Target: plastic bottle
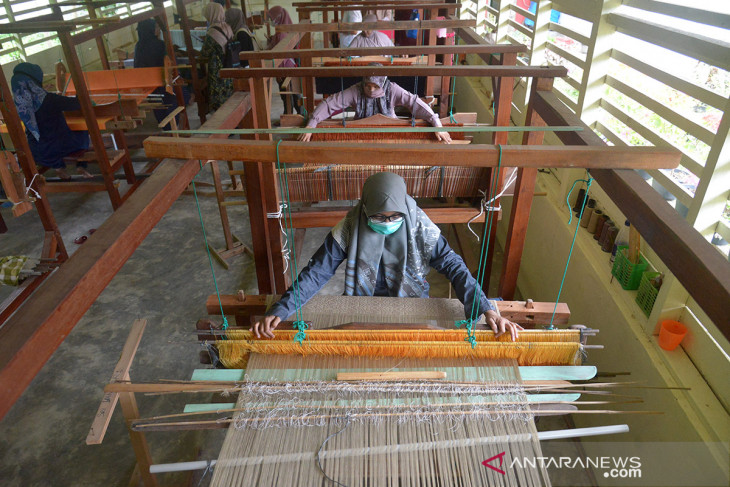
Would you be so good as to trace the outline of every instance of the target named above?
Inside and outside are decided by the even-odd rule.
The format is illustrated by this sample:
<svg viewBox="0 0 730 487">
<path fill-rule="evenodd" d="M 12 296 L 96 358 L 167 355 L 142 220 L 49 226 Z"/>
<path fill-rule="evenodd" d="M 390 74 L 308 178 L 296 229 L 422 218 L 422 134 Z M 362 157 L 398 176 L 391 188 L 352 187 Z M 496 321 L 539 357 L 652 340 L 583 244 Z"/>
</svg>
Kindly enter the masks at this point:
<svg viewBox="0 0 730 487">
<path fill-rule="evenodd" d="M 621 227 L 615 239 L 611 254 L 610 261 L 613 263 L 616 257 L 617 250 L 618 246 L 628 246 L 630 224 L 629 220 L 626 220 L 624 226 Z"/>
</svg>

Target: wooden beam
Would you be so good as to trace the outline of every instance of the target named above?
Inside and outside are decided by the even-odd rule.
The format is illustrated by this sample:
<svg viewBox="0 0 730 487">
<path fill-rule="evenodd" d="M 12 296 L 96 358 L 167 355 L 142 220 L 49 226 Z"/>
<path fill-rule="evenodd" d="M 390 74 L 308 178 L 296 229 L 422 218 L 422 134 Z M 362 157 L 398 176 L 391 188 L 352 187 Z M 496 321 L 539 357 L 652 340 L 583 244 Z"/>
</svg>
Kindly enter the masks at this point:
<svg viewBox="0 0 730 487">
<path fill-rule="evenodd" d="M 513 299 L 517 286 L 517 280 L 529 221 L 530 213 L 537 175 L 537 168 L 519 168 L 518 176 L 516 181 L 510 219 L 506 241 L 504 248 L 503 265 L 499 282 L 498 295 L 504 299 Z M 532 126 L 545 126 L 545 123 L 535 111 L 534 107 L 531 102 L 527 108 L 525 125 Z M 544 132 L 526 132 L 523 137 L 523 145 L 543 145 Z M 534 99 L 537 90 L 544 90 L 548 91 L 552 89 L 552 79 L 534 79 L 532 84 L 531 99 Z"/>
<path fill-rule="evenodd" d="M 96 155 L 97 160 L 114 211 L 122 205 L 122 199 L 114 180 L 114 170 L 107 154 L 97 122 L 92 102 L 85 77 L 75 48 L 69 32 L 59 32 L 58 36 L 62 47 L 67 66 L 70 72 L 76 91 L 78 101 L 85 120 L 92 148 Z"/>
<path fill-rule="evenodd" d="M 450 66 L 439 66 L 417 65 L 397 66 L 366 66 L 324 67 L 270 68 L 250 68 L 246 69 L 232 68 L 221 69 L 220 74 L 221 78 L 278 78 L 307 76 L 320 77 L 411 76 L 450 76 L 473 77 L 563 77 L 567 75 L 567 69 L 561 66 L 472 66 L 468 65 Z"/>
<path fill-rule="evenodd" d="M 335 5 L 361 5 L 365 8 L 373 8 L 373 4 L 379 7 L 379 3 L 383 3 L 383 0 L 361 0 L 353 1 L 349 0 L 335 1 L 328 1 L 296 2 L 292 2 L 292 7 L 324 6 Z M 408 5 L 417 4 L 426 5 L 434 3 L 440 3 L 444 0 L 399 0 L 398 4 L 410 4 Z"/>
<path fill-rule="evenodd" d="M 426 147 L 422 144 L 393 144 L 283 141 L 279 145 L 279 162 L 286 163 L 360 165 L 406 165 L 474 167 L 496 167 L 499 156 L 498 146 L 477 144 L 461 145 L 433 144 Z M 523 146 L 508 146 L 502 146 L 502 167 L 541 167 L 631 169 L 635 168 L 652 169 L 677 167 L 681 156 L 680 152 L 670 148 L 647 147 Z M 208 159 L 277 162 L 277 142 L 265 141 L 158 137 L 149 137 L 144 142 L 146 155 L 150 158 Z"/>
<path fill-rule="evenodd" d="M 217 295 L 210 295 L 207 300 L 206 305 L 207 312 L 212 315 L 220 315 L 222 304 L 223 312 L 229 315 L 263 315 L 267 307 L 267 303 L 271 301 L 275 302 L 279 298 L 278 294 L 273 296 L 261 295 L 246 295 L 242 302 L 237 295 L 221 295 L 221 305 L 219 305 Z M 555 302 L 531 302 L 529 306 L 526 301 L 496 301 L 500 314 L 511 321 L 533 325 L 549 324 L 555 306 Z M 554 324 L 567 324 L 570 317 L 570 311 L 567 303 L 559 303 L 555 315 Z"/>
<path fill-rule="evenodd" d="M 403 21 L 382 21 L 372 22 L 350 23 L 290 24 L 276 26 L 276 32 L 339 32 L 365 30 L 403 30 L 426 29 L 476 27 L 476 20 L 445 20 Z"/>
<path fill-rule="evenodd" d="M 316 208 L 299 211 L 292 211 L 292 226 L 295 228 L 309 228 L 332 227 L 338 223 L 346 215 L 350 208 Z M 459 223 L 465 223 L 473 219 L 474 222 L 484 222 L 484 215 L 476 219 L 479 213 L 478 209 L 470 207 L 457 207 L 427 208 L 421 208 L 431 220 L 436 224 Z"/>
<path fill-rule="evenodd" d="M 24 22 L 14 22 L 0 25 L 0 34 L 9 34 L 16 33 L 21 34 L 28 33 L 51 32 L 69 32 L 74 30 L 78 27 L 73 22 L 61 21 L 53 21 L 33 22 L 28 21 Z"/>
<path fill-rule="evenodd" d="M 398 2 L 387 2 L 385 1 L 377 5 L 377 9 L 381 10 L 408 10 L 424 8 L 447 9 L 451 10 L 461 8 L 462 3 L 435 3 L 425 2 L 421 4 L 405 4 Z M 296 7 L 297 13 L 328 12 L 335 12 L 359 10 L 363 10 L 363 6 L 356 3 L 353 5 L 337 5 L 315 6 L 304 6 Z"/>
<path fill-rule="evenodd" d="M 7 413 L 45 363 L 106 286 L 200 170 L 198 159 L 184 161 L 164 160 L 128 199 L 120 210 L 111 215 L 89 240 L 34 293 L 0 329 L 0 420 Z M 209 120 L 208 126 L 212 128 L 234 128 L 250 108 L 248 93 L 235 93 Z"/>
<path fill-rule="evenodd" d="M 620 171 L 608 169 L 593 169 L 590 174 L 638 230 L 644 239 L 725 336 L 730 339 L 730 315 L 727 311 L 727 305 L 730 301 L 730 263 L 708 241 L 683 218 L 653 189 L 634 171 Z M 582 124 L 581 120 L 550 92 L 539 91 L 535 100 L 535 109 L 547 124 L 561 123 Z M 604 145 L 603 141 L 586 125 L 583 132 L 559 133 L 558 137 L 566 144 L 594 146 Z"/>
<path fill-rule="evenodd" d="M 165 7 L 157 7 L 138 14 L 127 17 L 116 22 L 82 32 L 71 36 L 71 38 L 73 45 L 77 45 L 115 31 L 125 27 L 135 25 L 141 21 L 150 18 L 162 15 L 166 15 Z"/>
<path fill-rule="evenodd" d="M 521 53 L 527 50 L 525 45 L 499 44 L 497 45 L 452 45 L 418 46 L 373 47 L 353 48 L 307 49 L 302 49 L 275 51 L 248 51 L 240 53 L 240 60 L 246 60 L 259 59 L 264 60 L 284 58 L 332 57 L 334 58 L 356 56 L 416 56 L 430 54 L 491 54 L 509 52 Z"/>
</svg>

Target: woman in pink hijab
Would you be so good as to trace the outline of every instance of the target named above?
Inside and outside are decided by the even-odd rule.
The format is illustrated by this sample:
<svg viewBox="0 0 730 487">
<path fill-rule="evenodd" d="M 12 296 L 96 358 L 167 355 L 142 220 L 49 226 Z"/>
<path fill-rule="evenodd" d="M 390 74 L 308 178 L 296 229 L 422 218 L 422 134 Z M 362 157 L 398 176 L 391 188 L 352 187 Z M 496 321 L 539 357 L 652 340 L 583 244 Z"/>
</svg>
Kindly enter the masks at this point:
<svg viewBox="0 0 730 487">
<path fill-rule="evenodd" d="M 350 48 L 373 47 L 389 47 L 393 46 L 393 43 L 387 35 L 382 32 L 373 30 L 362 30 L 351 42 L 349 46 Z M 379 18 L 374 14 L 368 14 L 363 19 L 363 23 L 377 22 Z"/>
<path fill-rule="evenodd" d="M 307 128 L 315 128 L 322 121 L 349 108 L 355 108 L 355 119 L 367 118 L 379 114 L 392 118 L 396 118 L 395 107 L 400 106 L 406 107 L 415 118 L 423 119 L 435 127 L 442 127 L 440 119 L 426 103 L 420 100 L 418 96 L 407 91 L 384 76 L 364 76 L 362 81 L 346 89 L 327 98 L 321 102 L 310 116 L 307 124 Z M 436 132 L 435 135 L 438 140 L 445 143 L 451 143 L 451 138 L 448 132 Z M 299 141 L 307 141 L 311 140 L 312 133 L 299 135 Z M 383 66 L 379 63 L 371 63 L 370 66 Z"/>
<path fill-rule="evenodd" d="M 233 32 L 225 20 L 225 13 L 223 7 L 216 3 L 212 2 L 205 6 L 203 14 L 209 25 L 201 51 L 201 57 L 207 60 L 207 89 L 208 103 L 210 112 L 217 110 L 233 93 L 233 84 L 232 79 L 224 79 L 219 76 L 219 72 L 223 67 L 223 62 L 226 44 L 233 39 Z"/>
<path fill-rule="evenodd" d="M 293 23 L 289 14 L 283 7 L 275 6 L 268 10 L 268 16 L 275 26 L 284 25 L 288 25 Z M 287 34 L 283 32 L 276 32 L 270 38 L 267 45 L 267 50 L 271 50 L 280 42 L 285 38 Z M 299 91 L 299 82 L 298 78 L 293 78 L 292 83 L 290 87 L 282 87 L 285 78 L 276 78 L 279 85 L 280 91 Z M 286 97 L 291 96 L 291 105 L 298 114 L 301 109 L 298 101 L 300 95 L 280 95 L 286 107 Z M 295 61 L 291 58 L 283 60 L 279 67 L 297 67 Z"/>
</svg>

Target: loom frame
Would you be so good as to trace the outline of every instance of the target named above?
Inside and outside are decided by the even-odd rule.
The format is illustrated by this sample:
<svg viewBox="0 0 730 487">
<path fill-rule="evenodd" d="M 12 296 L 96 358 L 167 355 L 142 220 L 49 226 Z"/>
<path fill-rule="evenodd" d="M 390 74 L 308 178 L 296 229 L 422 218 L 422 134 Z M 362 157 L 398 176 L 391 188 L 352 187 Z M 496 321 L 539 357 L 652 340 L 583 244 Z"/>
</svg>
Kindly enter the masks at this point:
<svg viewBox="0 0 730 487">
<path fill-rule="evenodd" d="M 146 319 L 138 319 L 133 322 L 131 329 L 108 384 L 104 388 L 104 394 L 87 435 L 86 444 L 93 445 L 102 443 L 117 404 L 120 405 L 136 461 L 130 485 L 138 478 L 145 487 L 154 487 L 160 485 L 155 473 L 150 472 L 150 468 L 153 464 L 150 447 L 146 436 L 148 432 L 160 432 L 226 429 L 230 427 L 230 421 L 206 420 L 173 424 L 145 424 L 141 417 L 135 395 L 137 393 L 212 392 L 220 391 L 228 386 L 233 387 L 238 381 L 223 381 L 212 379 L 195 380 L 195 373 L 191 383 L 134 383 L 130 375 L 130 370 L 147 324 Z M 550 384 L 561 385 L 569 385 L 571 380 L 579 380 L 566 376 L 557 378 L 561 373 L 561 367 L 541 367 L 546 370 L 553 369 L 550 379 L 536 378 L 524 383 L 543 386 Z M 516 314 L 524 316 L 525 311 L 530 312 L 529 308 L 514 310 Z M 588 367 L 587 373 L 591 376 L 595 375 L 595 367 Z M 517 303 L 510 303 L 505 307 L 513 308 L 523 306 Z M 561 314 L 565 314 L 568 305 L 561 304 Z M 539 406 L 535 406 L 535 414 L 540 414 Z M 551 306 L 555 303 L 533 303 Z M 259 301 L 266 296 L 254 296 Z M 582 367 L 565 367 L 577 370 Z"/>
<path fill-rule="evenodd" d="M 247 69 L 228 69 L 222 71 L 222 76 L 247 79 L 254 102 L 253 128 L 271 128 L 269 93 L 265 88 L 264 80 L 270 77 L 304 76 L 305 97 L 309 109 L 313 109 L 313 84 L 310 75 L 345 76 L 421 74 L 447 76 L 452 74 L 499 77 L 495 84 L 499 89 L 496 102 L 495 125 L 509 126 L 512 91 L 512 79 L 519 76 L 537 76 L 532 90 L 548 91 L 552 89 L 552 78 L 565 74 L 564 68 L 516 67 L 516 53 L 512 45 L 501 54 L 500 65 L 479 67 L 444 66 L 320 67 L 311 67 L 312 61 L 307 45 L 303 46 L 305 53 L 299 68 L 262 68 L 264 61 L 263 54 L 250 56 L 251 67 Z M 272 157 L 267 157 L 265 168 L 250 158 L 245 163 L 248 178 L 257 179 L 256 183 L 247 182 L 247 190 L 259 289 L 263 294 L 281 292 L 288 287 L 289 281 L 283 271 L 285 266 L 281 257 L 281 239 L 272 236 L 278 235 L 278 221 L 269 219 L 266 215 L 275 211 L 280 200 Z M 520 169 L 506 254 L 500 285 L 500 294 L 509 300 L 514 294 L 536 175 L 538 168 Z M 329 160 L 327 148 L 347 149 L 349 154 L 358 151 L 371 151 L 375 149 L 373 144 L 358 145 L 310 143 L 297 148 L 299 160 L 337 163 Z M 227 148 L 221 153 L 216 153 L 213 146 L 206 144 L 206 151 L 198 151 L 197 155 L 232 157 L 233 143 L 221 142 Z M 526 132 L 522 144 L 539 146 L 543 139 L 543 132 Z M 545 126 L 529 105 L 526 126 Z M 505 131 L 493 134 L 494 144 L 505 144 L 508 136 Z M 499 46 L 487 46 L 481 55 L 490 59 L 499 50 Z M 402 150 L 404 147 L 389 147 L 378 154 L 381 164 L 386 154 Z M 368 164 L 370 159 L 350 157 L 348 163 Z M 491 246 L 487 259 L 486 274 L 490 274 L 493 255 Z M 272 140 L 271 134 L 256 134 L 256 140 Z M 503 169 L 498 176 L 498 187 L 502 189 L 504 177 Z M 160 139 L 152 138 L 144 142 L 147 149 Z M 486 171 L 481 187 L 486 187 L 491 173 Z M 439 165 L 447 158 L 441 157 L 439 161 L 427 160 L 426 164 Z M 440 152 L 438 146 L 429 147 L 429 156 Z M 492 238 L 496 235 L 496 220 L 489 231 Z M 286 149 L 282 146 L 282 162 L 294 162 L 286 159 Z M 473 147 L 465 146 L 450 149 L 465 152 Z M 274 60 L 284 55 L 278 48 Z M 310 37 L 312 29 L 320 29 L 323 24 L 306 31 Z M 308 219 L 298 217 L 306 227 Z M 177 149 L 189 143 L 182 140 Z M 264 194 L 256 193 L 265 187 Z M 465 36 L 472 41 L 476 36 Z M 239 158 L 248 157 L 239 152 Z M 264 171 L 255 176 L 253 172 Z M 449 48 L 458 52 L 458 47 Z M 266 254 L 266 262 L 261 258 Z"/>
<path fill-rule="evenodd" d="M 104 25 L 73 35 L 71 33 L 76 24 L 72 21 L 64 21 L 60 6 L 51 6 L 53 13 L 43 16 L 0 26 L 0 33 L 41 32 L 57 32 L 67 66 L 76 88 L 76 93 L 90 138 L 93 152 L 102 174 L 103 186 L 87 182 L 75 183 L 66 183 L 59 189 L 63 191 L 92 191 L 107 190 L 114 210 L 118 209 L 125 200 L 138 188 L 142 181 L 136 177 L 122 129 L 114 129 L 113 132 L 124 153 L 119 161 L 116 157 L 112 159 L 104 146 L 100 130 L 96 121 L 96 113 L 75 47 L 84 42 L 95 39 L 103 70 L 110 70 L 110 64 L 102 36 L 119 29 L 132 25 L 149 18 L 155 18 L 163 33 L 168 56 L 172 62 L 172 79 L 179 74 L 175 65 L 175 55 L 167 22 L 166 11 L 161 0 L 147 0 L 153 5 L 152 9 L 123 19 L 107 22 L 103 19 L 96 18 L 95 8 L 89 3 L 88 10 L 92 19 Z M 127 182 L 132 186 L 122 197 L 115 183 L 115 164 L 123 167 Z M 184 106 L 183 94 L 180 86 L 174 86 L 178 104 Z M 183 115 L 183 126 L 187 126 L 187 115 Z"/>
<path fill-rule="evenodd" d="M 17 311 L 0 331 L 0 391 L 0 418 L 5 415 L 44 364 L 156 223 L 188 185 L 198 170 L 198 161 L 166 159 L 130 200 L 128 205 L 111 215 L 107 222 L 90 238 L 101 246 L 83 246 L 75 253 L 73 266 L 62 265 Z M 727 272 L 727 261 L 703 237 L 681 218 L 633 171 L 607 169 L 591 171 L 604 190 L 636 225 L 649 244 L 723 333 L 730 338 L 730 319 L 722 303 L 730 302 L 730 277 Z M 538 90 L 532 109 L 549 125 L 575 125 L 583 127 L 583 133 L 560 136 L 566 144 L 605 147 L 604 143 L 553 94 Z M 207 128 L 235 128 L 250 109 L 249 93 L 237 93 L 218 111 Z M 98 252 L 103 244 L 111 248 L 109 252 Z"/>
</svg>

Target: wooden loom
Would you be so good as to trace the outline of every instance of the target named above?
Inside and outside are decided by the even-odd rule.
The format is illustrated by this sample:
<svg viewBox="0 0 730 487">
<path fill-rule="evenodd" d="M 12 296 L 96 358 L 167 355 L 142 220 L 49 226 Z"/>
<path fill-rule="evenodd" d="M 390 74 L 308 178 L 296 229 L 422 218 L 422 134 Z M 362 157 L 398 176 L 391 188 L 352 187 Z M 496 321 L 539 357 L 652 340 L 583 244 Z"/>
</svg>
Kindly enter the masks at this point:
<svg viewBox="0 0 730 487">
<path fill-rule="evenodd" d="M 155 18 L 160 26 L 164 36 L 168 55 L 174 65 L 174 52 L 169 33 L 165 9 L 160 0 L 149 0 L 155 8 L 123 19 L 107 19 L 101 18 L 65 20 L 59 6 L 51 6 L 52 13 L 32 20 L 20 21 L 0 26 L 0 33 L 19 33 L 56 32 L 62 47 L 66 63 L 69 70 L 81 108 L 81 114 L 85 127 L 89 132 L 93 153 L 84 156 L 84 160 L 98 163 L 102 175 L 103 183 L 77 182 L 65 183 L 61 191 L 92 191 L 107 190 L 112 206 L 116 210 L 122 203 L 141 183 L 134 173 L 121 128 L 132 120 L 118 121 L 104 121 L 104 129 L 109 122 L 122 149 L 108 152 L 103 142 L 98 117 L 120 116 L 135 112 L 131 106 L 119 101 L 120 97 L 116 90 L 112 92 L 116 107 L 108 106 L 107 112 L 95 110 L 95 102 L 84 75 L 75 47 L 90 40 L 96 40 L 102 67 L 107 71 L 110 66 L 108 57 L 102 36 L 111 32 L 132 25 L 146 19 Z M 131 187 L 123 197 L 119 192 L 114 172 L 120 167 L 124 168 L 125 178 Z M 90 22 L 101 25 L 85 31 L 72 34 L 78 25 Z M 179 106 L 184 106 L 182 91 L 179 86 L 174 86 Z M 95 7 L 89 5 L 89 16 L 96 17 Z M 170 74 L 174 80 L 177 75 L 177 69 L 173 66 Z"/>
<path fill-rule="evenodd" d="M 262 78 L 249 79 L 249 89 L 255 101 L 253 128 L 271 128 L 270 95 L 263 78 L 275 77 L 302 76 L 307 108 L 313 108 L 314 76 L 361 76 L 375 72 L 366 66 L 308 68 L 316 57 L 363 55 L 413 54 L 413 48 L 328 49 L 314 50 L 308 49 L 312 33 L 327 28 L 330 24 L 309 25 L 301 24 L 296 32 L 303 32 L 299 50 L 275 49 L 269 52 L 241 53 L 241 59 L 247 59 L 254 70 L 268 64 L 267 59 L 279 60 L 299 55 L 303 67 L 290 70 L 270 69 Z M 314 201 L 348 199 L 359 194 L 365 174 L 376 169 L 365 170 L 361 168 L 333 169 L 327 163 L 320 167 L 286 168 L 291 177 L 289 190 L 295 194 L 293 201 Z M 492 170 L 481 168 L 451 169 L 426 167 L 404 169 L 396 163 L 387 168 L 403 174 L 412 183 L 410 189 L 415 195 L 425 197 L 452 197 L 462 196 L 478 198 L 478 189 L 486 187 Z M 263 176 L 255 173 L 262 168 L 246 165 L 247 197 L 252 224 L 256 226 L 263 219 L 271 234 L 276 231 L 277 221 L 265 217 L 276 210 L 280 198 L 274 193 L 258 196 L 267 200 L 264 204 L 252 203 L 261 185 L 259 178 L 263 177 L 272 182 L 276 180 L 274 168 L 265 168 Z M 440 53 L 450 61 L 453 54 L 479 53 L 484 54 L 502 53 L 503 68 L 514 66 L 520 46 L 426 46 L 419 48 L 430 56 Z M 390 75 L 441 76 L 443 82 L 456 67 L 444 66 L 382 66 Z M 266 291 L 283 290 L 288 282 L 277 269 L 283 269 L 274 256 L 274 274 L 264 282 L 264 265 L 258 257 L 257 262 L 257 274 L 259 278 L 259 289 Z M 440 223 L 464 223 L 480 214 L 479 209 L 465 212 L 465 207 L 451 205 L 439 209 L 444 212 Z M 496 125 L 508 125 L 511 105 L 512 83 L 503 77 L 503 97 L 497 107 Z M 254 254 L 260 256 L 268 252 L 270 239 L 262 231 L 253 231 Z M 313 226 L 306 210 L 293 212 L 299 229 Z M 531 71 L 527 75 L 551 77 L 565 75 L 561 69 L 548 68 Z M 427 21 L 426 27 L 447 27 L 464 25 L 464 21 Z M 397 137 L 359 135 L 343 137 L 381 142 L 385 139 L 393 143 Z M 222 70 L 222 76 L 245 79 L 251 70 Z M 339 211 L 326 220 L 318 219 L 318 225 L 332 227 L 340 215 Z M 337 173 L 341 173 L 342 190 L 335 195 L 333 179 L 337 179 Z M 457 114 L 457 122 L 474 123 L 476 118 Z M 495 143 L 506 142 L 507 132 L 494 135 Z M 366 120 L 347 122 L 349 127 L 372 123 Z M 413 22 L 397 22 L 396 28 L 412 27 Z M 411 142 L 413 134 L 400 136 L 400 142 Z M 406 121 L 390 121 L 389 126 L 406 125 Z M 448 96 L 441 96 L 441 107 L 448 106 Z M 320 127 L 335 126 L 337 122 L 323 122 Z M 278 256 L 280 249 L 273 249 L 273 254 Z M 288 117 L 287 125 L 296 116 Z M 270 134 L 256 137 L 271 138 Z M 526 73 L 514 73 L 519 77 Z M 453 211 L 451 219 L 446 215 Z M 374 123 L 381 124 L 380 118 Z M 372 165 L 375 160 L 365 163 Z"/>
<path fill-rule="evenodd" d="M 347 485 L 380 485 L 398 478 L 402 485 L 425 485 L 434 479 L 450 479 L 445 486 L 466 475 L 494 480 L 480 463 L 494 454 L 487 454 L 492 448 L 511 448 L 512 454 L 540 455 L 539 437 L 532 421 L 533 416 L 593 412 L 578 409 L 580 394 L 569 381 L 591 379 L 596 373 L 595 367 L 579 366 L 582 341 L 596 330 L 524 331 L 523 342 L 494 341 L 492 332 L 479 332 L 479 343 L 474 351 L 464 340 L 465 330 L 414 329 L 404 325 L 382 325 L 382 330 L 325 329 L 308 332 L 313 348 L 319 340 L 346 335 L 350 342 L 368 338 L 369 357 L 336 356 L 348 351 L 341 346 L 331 356 L 271 355 L 261 348 L 249 358 L 245 370 L 196 370 L 191 382 L 137 384 L 130 382 L 129 369 L 145 323 L 139 319 L 134 326 L 86 442 L 100 443 L 118 399 L 121 403 L 144 485 L 159 485 L 156 473 L 170 471 L 170 465 L 153 465 L 145 434 L 154 431 L 228 428 L 228 433 L 210 485 L 252 484 L 263 485 L 328 485 L 315 466 L 319 460 L 328 476 L 348 478 Z M 401 299 L 394 307 L 393 298 L 358 298 L 321 295 L 305 306 L 305 316 L 315 327 L 362 315 L 380 322 L 394 309 L 404 307 L 390 318 L 453 327 L 453 319 L 464 315 L 459 301 L 444 299 Z M 184 392 L 239 392 L 237 403 L 188 404 L 183 412 L 141 419 L 133 395 L 139 392 Z M 542 323 L 552 303 L 498 303 L 512 319 L 528 318 Z M 236 309 L 237 318 L 248 312 L 251 320 L 272 297 L 248 296 L 234 306 L 232 297 L 223 297 L 227 313 Z M 275 340 L 255 340 L 242 331 L 228 330 L 229 335 L 242 334 L 246 345 L 292 350 L 289 332 L 281 328 Z M 443 339 L 430 347 L 453 350 L 448 358 L 418 358 L 427 343 L 412 344 L 420 338 Z M 521 348 L 528 365 L 478 357 L 501 355 L 496 351 Z M 531 481 L 524 485 L 550 485 L 545 471 L 532 469 L 517 474 Z M 340 429 L 348 431 L 325 449 L 326 453 L 315 453 L 326 438 Z M 569 314 L 566 305 L 559 306 L 558 321 L 566 322 Z M 451 451 L 470 452 L 455 464 Z M 212 463 L 205 461 L 181 468 L 204 468 Z M 351 470 L 353 458 L 367 466 Z M 399 350 L 397 358 L 388 358 L 386 351 Z M 548 367 L 537 365 L 542 362 L 567 365 Z M 238 339 L 217 342 L 238 345 Z M 604 404 L 608 402 L 585 401 L 581 404 Z M 588 434 L 574 431 L 574 437 Z M 415 424 L 407 418 L 420 418 Z"/>
</svg>

